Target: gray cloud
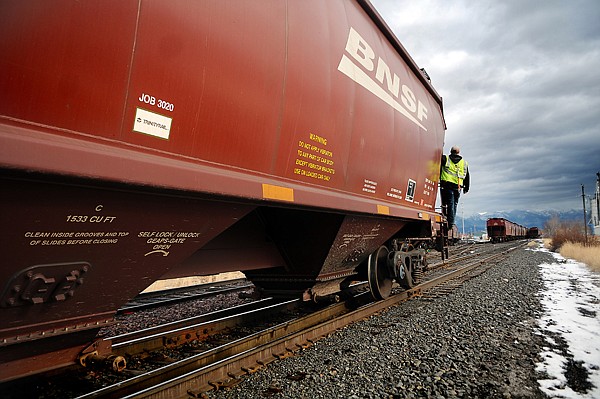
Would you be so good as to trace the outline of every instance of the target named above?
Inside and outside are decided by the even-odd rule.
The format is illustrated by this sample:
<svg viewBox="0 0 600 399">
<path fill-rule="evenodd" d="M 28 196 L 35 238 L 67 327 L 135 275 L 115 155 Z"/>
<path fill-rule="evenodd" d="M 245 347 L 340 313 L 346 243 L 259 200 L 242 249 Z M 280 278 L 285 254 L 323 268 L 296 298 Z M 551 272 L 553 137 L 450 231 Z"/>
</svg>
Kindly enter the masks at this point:
<svg viewBox="0 0 600 399">
<path fill-rule="evenodd" d="M 460 200 L 465 213 L 518 209 L 544 210 L 549 209 L 565 210 L 581 207 L 581 184 L 585 185 L 587 195 L 592 194 L 595 188 L 596 172 L 600 170 L 600 23 L 600 2 L 595 0 L 551 1 L 462 1 L 426 0 L 417 2 L 406 0 L 372 0 L 373 4 L 420 67 L 426 68 L 436 89 L 444 99 L 444 107 L 447 126 L 445 152 L 454 144 L 460 145 L 464 156 L 469 162 L 472 179 L 472 190 Z"/>
</svg>

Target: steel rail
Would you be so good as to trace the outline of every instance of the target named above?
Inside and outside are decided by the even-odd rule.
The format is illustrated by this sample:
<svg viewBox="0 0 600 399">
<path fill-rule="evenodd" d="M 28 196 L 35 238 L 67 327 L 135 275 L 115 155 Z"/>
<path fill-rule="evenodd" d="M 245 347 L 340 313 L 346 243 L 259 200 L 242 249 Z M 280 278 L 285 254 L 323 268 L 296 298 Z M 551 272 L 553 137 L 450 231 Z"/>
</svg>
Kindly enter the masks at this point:
<svg viewBox="0 0 600 399">
<path fill-rule="evenodd" d="M 492 254 L 484 258 L 468 264 L 457 269 L 449 272 L 438 277 L 425 281 L 418 286 L 413 288 L 413 290 L 418 289 L 420 292 L 431 288 L 447 281 L 471 270 L 487 262 L 491 261 L 495 259 L 503 256 L 519 248 L 523 247 L 525 244 L 525 242 L 514 247 L 509 248 Z M 465 259 L 472 256 L 466 256 Z"/>
<path fill-rule="evenodd" d="M 141 294 L 136 297 L 129 303 L 118 309 L 116 314 L 121 314 L 173 304 L 203 298 L 230 293 L 242 291 L 253 287 L 253 284 L 249 283 L 244 285 L 214 289 L 208 289 L 209 285 L 203 285 L 191 287 L 172 289 Z M 206 289 L 206 291 L 193 293 L 194 288 L 195 290 Z M 171 296 L 166 299 L 165 296 Z"/>
<path fill-rule="evenodd" d="M 183 331 L 187 328 L 192 330 L 198 328 L 198 326 L 206 324 L 216 320 L 220 320 L 238 315 L 284 303 L 273 298 L 266 298 L 246 304 L 239 305 L 205 314 L 171 322 L 143 329 L 110 337 L 104 339 L 114 350 L 130 353 L 138 353 L 131 348 L 127 348 L 128 344 L 136 342 L 137 345 L 146 342 L 159 335 L 169 339 L 168 334 L 175 331 Z M 149 348 L 144 349 L 149 350 Z"/>
<path fill-rule="evenodd" d="M 290 334 L 290 332 L 300 331 L 310 325 L 321 323 L 323 318 L 333 318 L 346 311 L 346 303 L 339 303 L 322 310 L 294 320 L 271 327 L 241 339 L 225 344 L 191 357 L 160 368 L 116 384 L 79 397 L 79 399 L 104 398 L 119 398 L 145 387 L 151 387 L 165 379 L 191 372 L 216 364 L 242 352 L 248 351 L 255 347 L 267 345 L 275 339 L 280 339 Z M 233 318 L 228 318 L 231 324 L 239 324 L 239 320 Z M 264 314 L 256 312 L 253 317 L 264 317 Z M 364 293 L 365 298 L 370 293 Z"/>
<path fill-rule="evenodd" d="M 243 278 L 235 278 L 237 279 L 222 280 L 211 282 L 195 284 L 170 288 L 158 289 L 151 291 L 143 291 L 134 298 L 133 301 L 138 300 L 143 300 L 149 298 L 160 296 L 169 295 L 185 294 L 186 292 L 198 290 L 207 290 L 219 289 L 216 287 L 226 286 L 230 286 L 233 284 L 250 284 L 247 279 Z"/>
<path fill-rule="evenodd" d="M 452 264 L 461 262 L 468 259 L 480 256 L 491 253 L 495 253 L 504 251 L 504 246 L 493 246 L 489 250 L 481 252 L 466 254 L 468 255 L 463 255 L 465 248 L 458 249 L 462 256 L 453 256 L 448 259 L 435 263 L 428 265 L 429 269 L 434 269 L 448 266 Z M 468 249 L 472 248 L 476 244 L 472 244 Z M 482 248 L 480 245 L 475 248 Z"/>
<path fill-rule="evenodd" d="M 205 339 L 216 334 L 233 329 L 242 325 L 256 325 L 265 319 L 265 315 L 271 313 L 278 314 L 286 310 L 291 310 L 299 306 L 300 300 L 291 300 L 288 301 L 246 311 L 237 314 L 224 317 L 219 319 L 184 327 L 178 328 L 129 341 L 122 342 L 113 346 L 113 354 L 127 354 L 132 355 L 144 352 L 150 352 L 166 348 L 174 348 L 182 345 L 186 343 Z"/>
<path fill-rule="evenodd" d="M 395 293 L 385 300 L 364 304 L 354 310 L 348 309 L 347 303 L 339 303 L 317 312 L 267 329 L 247 337 L 133 378 L 122 383 L 116 384 L 80 397 L 80 399 L 99 398 L 179 398 L 200 397 L 204 392 L 233 385 L 239 382 L 242 375 L 254 372 L 275 360 L 290 356 L 299 350 L 343 327 L 412 298 L 421 295 L 426 290 L 443 283 L 504 255 L 524 245 L 522 244 L 475 261 L 433 279 L 425 281 L 411 289 Z M 371 293 L 363 293 L 357 300 L 367 302 Z"/>
</svg>

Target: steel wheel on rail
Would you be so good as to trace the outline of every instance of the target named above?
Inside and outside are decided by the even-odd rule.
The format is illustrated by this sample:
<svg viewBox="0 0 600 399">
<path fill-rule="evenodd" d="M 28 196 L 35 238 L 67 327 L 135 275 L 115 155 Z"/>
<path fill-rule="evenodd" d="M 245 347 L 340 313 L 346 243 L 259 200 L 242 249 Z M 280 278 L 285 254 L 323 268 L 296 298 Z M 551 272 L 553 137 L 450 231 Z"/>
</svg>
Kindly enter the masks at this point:
<svg viewBox="0 0 600 399">
<path fill-rule="evenodd" d="M 410 253 L 414 253 L 415 248 L 412 244 L 408 243 L 403 243 L 398 254 L 399 256 L 395 263 L 397 268 L 398 275 L 397 280 L 401 287 L 405 289 L 411 289 L 414 285 L 414 279 L 413 275 L 415 271 L 413 265 L 413 260 Z"/>
<path fill-rule="evenodd" d="M 406 255 L 405 261 L 399 266 L 399 275 L 398 281 L 401 287 L 408 289 L 412 288 L 414 285 L 414 281 L 413 274 L 414 272 L 411 257 Z"/>
<path fill-rule="evenodd" d="M 368 281 L 371 292 L 374 298 L 378 300 L 384 299 L 390 296 L 392 290 L 393 278 L 388 265 L 388 259 L 389 251 L 385 246 L 381 246 L 379 249 L 369 256 L 368 261 Z"/>
</svg>

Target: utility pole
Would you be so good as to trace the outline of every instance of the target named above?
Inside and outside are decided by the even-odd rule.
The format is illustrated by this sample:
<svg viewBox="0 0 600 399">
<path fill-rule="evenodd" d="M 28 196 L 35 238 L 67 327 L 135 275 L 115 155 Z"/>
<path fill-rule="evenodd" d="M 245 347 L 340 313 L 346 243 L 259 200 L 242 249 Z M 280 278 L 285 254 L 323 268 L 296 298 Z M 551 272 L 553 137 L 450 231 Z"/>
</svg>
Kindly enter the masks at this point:
<svg viewBox="0 0 600 399">
<path fill-rule="evenodd" d="M 585 199 L 584 186 L 582 183 L 581 187 L 582 191 L 583 212 L 584 223 L 585 241 L 585 246 L 587 246 L 588 239 L 587 238 L 587 223 L 586 210 Z"/>
<path fill-rule="evenodd" d="M 591 204 L 592 224 L 593 226 L 592 235 L 600 236 L 600 172 L 596 173 L 597 178 L 596 182 L 594 200 Z"/>
</svg>

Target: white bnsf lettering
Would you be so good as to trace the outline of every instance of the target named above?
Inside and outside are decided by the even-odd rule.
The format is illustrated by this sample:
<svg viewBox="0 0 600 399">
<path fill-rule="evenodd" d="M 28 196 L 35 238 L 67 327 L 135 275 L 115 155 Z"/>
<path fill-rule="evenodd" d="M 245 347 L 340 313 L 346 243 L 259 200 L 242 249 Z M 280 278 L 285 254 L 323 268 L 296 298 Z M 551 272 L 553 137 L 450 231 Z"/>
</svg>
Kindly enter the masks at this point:
<svg viewBox="0 0 600 399">
<path fill-rule="evenodd" d="M 350 28 L 345 51 L 338 66 L 338 70 L 391 106 L 421 128 L 427 130 L 421 122 L 428 117 L 428 110 L 422 101 L 417 98 L 413 90 L 405 84 L 401 84 L 399 76 L 392 72 L 384 60 L 376 55 L 373 49 L 356 30 Z M 374 79 L 372 76 L 375 71 Z"/>
</svg>

